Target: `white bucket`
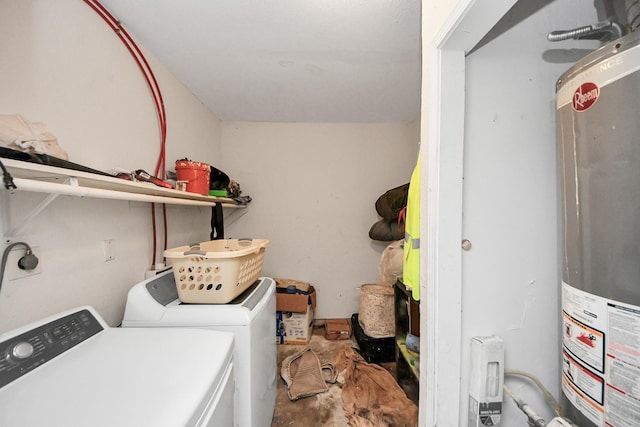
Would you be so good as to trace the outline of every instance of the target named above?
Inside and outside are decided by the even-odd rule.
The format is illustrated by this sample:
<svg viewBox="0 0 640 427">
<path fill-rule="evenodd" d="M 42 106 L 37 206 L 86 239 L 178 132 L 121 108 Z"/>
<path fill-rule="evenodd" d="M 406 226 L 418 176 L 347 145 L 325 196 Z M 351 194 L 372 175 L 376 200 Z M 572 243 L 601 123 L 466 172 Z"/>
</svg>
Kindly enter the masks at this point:
<svg viewBox="0 0 640 427">
<path fill-rule="evenodd" d="M 372 338 L 385 338 L 395 336 L 395 317 L 394 294 L 394 288 L 391 286 L 375 284 L 367 284 L 361 286 L 360 310 L 358 318 L 361 327 L 366 335 Z"/>
</svg>

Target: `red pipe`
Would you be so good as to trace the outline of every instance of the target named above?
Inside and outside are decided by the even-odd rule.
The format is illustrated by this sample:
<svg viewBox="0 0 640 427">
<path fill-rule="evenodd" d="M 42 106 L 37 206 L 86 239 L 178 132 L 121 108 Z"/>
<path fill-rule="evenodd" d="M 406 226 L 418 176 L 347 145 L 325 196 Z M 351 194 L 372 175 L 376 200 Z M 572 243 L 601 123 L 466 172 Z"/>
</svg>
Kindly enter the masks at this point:
<svg viewBox="0 0 640 427">
<path fill-rule="evenodd" d="M 155 171 L 157 177 L 160 170 L 160 166 L 164 166 L 164 160 L 166 140 L 166 113 L 163 98 L 156 78 L 148 62 L 130 35 L 122 26 L 118 20 L 102 5 L 96 0 L 83 0 L 95 11 L 96 11 L 118 36 L 121 39 L 141 70 L 152 93 L 160 124 L 161 136 L 161 149 Z M 163 170 L 163 178 L 166 170 Z"/>
<path fill-rule="evenodd" d="M 161 145 L 154 175 L 158 177 L 161 170 L 162 172 L 161 176 L 163 180 L 166 173 L 166 165 L 165 161 L 166 153 L 166 112 L 162 95 L 156 78 L 148 62 L 133 39 L 116 18 L 97 0 L 84 0 L 84 2 L 96 12 L 111 28 L 116 33 L 138 65 L 151 91 L 159 122 L 161 137 Z M 152 203 L 151 208 L 152 212 L 153 244 L 152 267 L 155 263 L 157 247 L 156 236 L 155 208 L 155 204 Z M 166 206 L 163 205 L 164 235 L 164 248 L 167 249 L 167 225 Z"/>
</svg>

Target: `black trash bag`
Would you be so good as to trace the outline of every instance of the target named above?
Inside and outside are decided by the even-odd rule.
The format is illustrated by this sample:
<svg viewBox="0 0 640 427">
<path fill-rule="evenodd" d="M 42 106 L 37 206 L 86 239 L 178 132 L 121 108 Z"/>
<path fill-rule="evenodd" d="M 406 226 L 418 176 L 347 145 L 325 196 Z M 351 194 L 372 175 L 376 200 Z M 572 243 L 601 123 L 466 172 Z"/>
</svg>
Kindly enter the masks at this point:
<svg viewBox="0 0 640 427">
<path fill-rule="evenodd" d="M 228 175 L 222 171 L 218 169 L 213 166 L 210 166 L 211 170 L 210 175 L 210 190 L 227 190 L 230 183 L 230 179 Z"/>
<path fill-rule="evenodd" d="M 408 196 L 409 183 L 393 188 L 387 191 L 378 198 L 375 203 L 375 208 L 378 214 L 382 219 L 373 224 L 369 232 L 369 236 L 372 240 L 385 241 L 390 241 L 399 240 L 404 238 L 404 220 L 402 211 L 406 208 Z"/>
<path fill-rule="evenodd" d="M 407 204 L 409 184 L 408 183 L 389 190 L 380 196 L 375 203 L 375 207 L 378 214 L 387 221 L 397 221 L 399 215 L 401 211 Z"/>
</svg>

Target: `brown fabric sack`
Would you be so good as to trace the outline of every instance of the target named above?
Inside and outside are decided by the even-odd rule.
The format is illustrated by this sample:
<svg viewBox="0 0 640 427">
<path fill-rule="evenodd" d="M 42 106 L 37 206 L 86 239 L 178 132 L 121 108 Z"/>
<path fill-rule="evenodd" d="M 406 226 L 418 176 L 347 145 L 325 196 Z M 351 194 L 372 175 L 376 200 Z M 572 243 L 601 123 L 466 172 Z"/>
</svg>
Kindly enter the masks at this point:
<svg viewBox="0 0 640 427">
<path fill-rule="evenodd" d="M 380 365 L 367 363 L 353 348 L 347 348 L 336 363 L 336 368 L 340 371 L 344 369 L 344 384 L 342 388 L 343 407 L 350 426 L 355 427 L 417 427 L 418 415 L 418 406 L 409 399 L 390 373 Z"/>
<path fill-rule="evenodd" d="M 310 396 L 328 391 L 327 383 L 335 383 L 336 379 L 336 375 L 333 363 L 326 363 L 321 365 L 317 356 L 308 346 L 301 351 L 284 359 L 281 368 L 281 376 L 287 385 L 289 399 L 293 401 Z"/>
</svg>

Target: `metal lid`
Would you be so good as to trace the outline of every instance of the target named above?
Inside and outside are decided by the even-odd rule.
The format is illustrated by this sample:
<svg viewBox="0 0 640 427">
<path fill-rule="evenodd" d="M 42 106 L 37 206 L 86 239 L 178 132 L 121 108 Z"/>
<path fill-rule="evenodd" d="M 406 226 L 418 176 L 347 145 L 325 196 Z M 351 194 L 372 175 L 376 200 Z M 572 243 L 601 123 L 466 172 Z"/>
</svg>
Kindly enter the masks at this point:
<svg viewBox="0 0 640 427">
<path fill-rule="evenodd" d="M 640 42 L 640 32 L 632 32 L 624 36 L 617 39 L 599 48 L 585 56 L 560 76 L 556 83 L 556 92 L 558 92 L 564 84 L 572 79 L 582 72 L 585 69 L 604 61 L 614 55 L 629 49 L 639 44 Z"/>
</svg>

